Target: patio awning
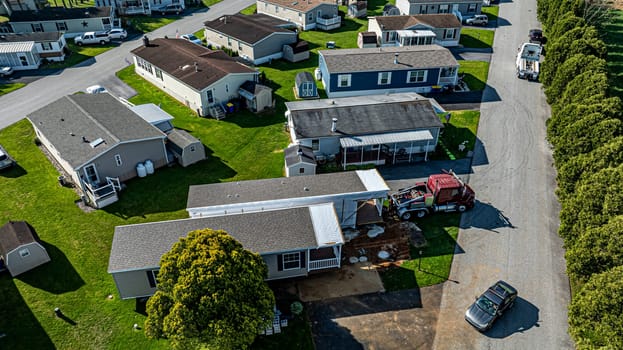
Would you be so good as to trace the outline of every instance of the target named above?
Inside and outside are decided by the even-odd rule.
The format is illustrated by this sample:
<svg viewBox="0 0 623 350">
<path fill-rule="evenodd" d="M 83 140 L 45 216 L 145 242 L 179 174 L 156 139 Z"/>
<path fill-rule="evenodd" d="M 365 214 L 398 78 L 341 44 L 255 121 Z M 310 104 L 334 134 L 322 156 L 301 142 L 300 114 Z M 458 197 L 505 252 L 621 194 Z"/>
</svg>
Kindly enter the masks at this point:
<svg viewBox="0 0 623 350">
<path fill-rule="evenodd" d="M 247 91 L 243 89 L 239 89 L 238 92 L 241 96 L 248 100 L 252 101 L 254 99 L 254 95 L 250 92 Z"/>
<path fill-rule="evenodd" d="M 426 141 L 430 141 L 434 139 L 430 131 L 428 130 L 420 130 L 418 131 L 413 131 L 397 133 L 380 134 L 359 136 L 349 136 L 340 138 L 340 143 L 343 148 L 352 147 L 357 147 L 381 144 L 390 144 L 404 142 Z"/>
<path fill-rule="evenodd" d="M 436 35 L 433 31 L 427 30 L 396 30 L 397 35 L 401 37 L 435 37 Z"/>
</svg>

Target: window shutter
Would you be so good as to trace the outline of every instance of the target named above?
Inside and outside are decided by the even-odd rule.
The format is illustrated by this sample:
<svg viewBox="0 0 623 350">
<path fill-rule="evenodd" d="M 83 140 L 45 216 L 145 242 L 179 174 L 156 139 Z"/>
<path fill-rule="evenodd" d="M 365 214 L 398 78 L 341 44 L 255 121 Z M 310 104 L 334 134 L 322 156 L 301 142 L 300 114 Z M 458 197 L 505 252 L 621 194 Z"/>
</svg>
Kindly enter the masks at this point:
<svg viewBox="0 0 623 350">
<path fill-rule="evenodd" d="M 305 268 L 306 267 L 306 263 L 305 259 L 306 253 L 307 252 L 304 251 L 300 252 L 300 266 L 301 268 Z"/>
<path fill-rule="evenodd" d="M 283 271 L 283 259 L 281 254 L 277 255 L 277 271 Z"/>
</svg>

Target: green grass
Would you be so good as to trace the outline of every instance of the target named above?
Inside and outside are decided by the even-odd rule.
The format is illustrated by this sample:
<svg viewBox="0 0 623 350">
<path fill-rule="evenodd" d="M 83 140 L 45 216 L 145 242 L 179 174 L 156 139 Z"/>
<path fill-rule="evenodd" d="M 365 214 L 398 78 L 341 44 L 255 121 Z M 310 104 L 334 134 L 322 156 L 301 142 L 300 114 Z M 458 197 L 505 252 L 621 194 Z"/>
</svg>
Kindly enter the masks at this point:
<svg viewBox="0 0 623 350">
<path fill-rule="evenodd" d="M 255 13 L 256 13 L 257 5 L 255 4 L 252 5 L 240 11 L 241 14 L 247 15 L 251 15 Z"/>
<path fill-rule="evenodd" d="M 202 2 L 205 7 L 209 7 L 218 3 L 222 1 L 223 0 L 202 0 Z"/>
<path fill-rule="evenodd" d="M 68 41 L 67 46 L 70 51 L 70 53 L 63 62 L 53 62 L 47 63 L 41 66 L 42 69 L 61 69 L 70 67 L 92 58 L 119 45 L 111 42 L 111 43 L 104 45 L 88 45 L 80 46 Z"/>
<path fill-rule="evenodd" d="M 488 78 L 489 64 L 488 62 L 482 61 L 460 60 L 459 63 L 459 75 L 464 74 L 463 80 L 468 86 L 471 91 L 479 91 L 484 90 Z"/>
<path fill-rule="evenodd" d="M 4 84 L 0 84 L 0 96 L 11 92 L 19 89 L 25 86 L 27 84 L 21 83 L 8 83 Z"/>
<path fill-rule="evenodd" d="M 95 1 L 93 0 L 84 0 L 86 1 L 78 0 L 47 0 L 50 5 L 50 6 L 57 7 L 63 7 L 64 5 L 69 8 L 80 8 L 91 7 L 95 6 Z"/>
<path fill-rule="evenodd" d="M 610 92 L 615 96 L 623 99 L 623 11 L 617 11 L 612 11 L 612 16 L 610 22 L 604 26 L 605 31 L 602 36 L 603 39 L 607 47 L 607 64 L 609 72 L 609 80 Z"/>
<path fill-rule="evenodd" d="M 461 35 L 459 43 L 461 45 L 468 48 L 491 48 L 493 44 L 494 34 L 493 30 L 471 28 L 463 27 L 461 30 Z"/>
<path fill-rule="evenodd" d="M 487 15 L 490 22 L 498 19 L 499 13 L 499 7 L 498 5 L 495 5 L 491 6 L 483 6 L 481 10 L 481 13 Z"/>
<path fill-rule="evenodd" d="M 151 32 L 159 28 L 169 24 L 181 18 L 180 16 L 155 17 L 147 16 L 133 16 L 127 18 L 127 25 L 133 30 L 140 33 L 146 33 Z"/>
<path fill-rule="evenodd" d="M 402 263 L 400 267 L 392 267 L 380 273 L 386 291 L 392 291 L 405 289 L 420 288 L 444 282 L 448 279 L 457 238 L 460 219 L 460 214 L 454 213 L 438 213 L 417 221 L 417 225 L 422 229 L 427 241 L 427 246 L 419 249 L 411 246 L 411 259 Z"/>
<path fill-rule="evenodd" d="M 450 124 L 446 123 L 445 118 L 442 114 L 440 118 L 444 124 L 440 138 L 444 145 L 452 154 L 457 159 L 466 157 L 468 152 L 474 149 L 480 115 L 480 111 L 451 111 Z M 431 159 L 447 159 L 448 157 L 445 151 L 442 147 L 438 147 L 433 155 L 431 155 Z M 459 145 L 466 141 L 464 151 L 459 151 Z"/>
</svg>

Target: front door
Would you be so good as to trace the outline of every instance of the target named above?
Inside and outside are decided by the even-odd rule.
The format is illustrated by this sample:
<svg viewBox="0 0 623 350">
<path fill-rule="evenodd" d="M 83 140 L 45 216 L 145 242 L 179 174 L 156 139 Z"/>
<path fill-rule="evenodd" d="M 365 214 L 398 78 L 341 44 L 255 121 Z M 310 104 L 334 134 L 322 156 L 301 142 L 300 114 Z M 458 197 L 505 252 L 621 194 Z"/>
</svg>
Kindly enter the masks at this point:
<svg viewBox="0 0 623 350">
<path fill-rule="evenodd" d="M 85 165 L 84 171 L 85 177 L 86 175 L 86 180 L 91 184 L 98 184 L 99 180 L 95 165 L 94 164 L 90 164 L 86 166 Z"/>
</svg>

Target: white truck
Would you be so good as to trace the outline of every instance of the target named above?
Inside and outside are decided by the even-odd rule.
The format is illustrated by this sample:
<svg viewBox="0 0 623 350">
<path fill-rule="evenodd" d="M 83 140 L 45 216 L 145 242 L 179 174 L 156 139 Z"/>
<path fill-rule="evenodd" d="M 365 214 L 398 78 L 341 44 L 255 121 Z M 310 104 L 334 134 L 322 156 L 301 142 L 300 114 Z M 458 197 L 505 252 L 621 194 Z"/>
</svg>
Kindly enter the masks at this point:
<svg viewBox="0 0 623 350">
<path fill-rule="evenodd" d="M 538 80 L 540 65 L 541 46 L 537 43 L 524 43 L 519 49 L 517 56 L 516 63 L 517 74 L 518 78 L 523 79 L 533 80 L 534 81 Z"/>
<path fill-rule="evenodd" d="M 86 32 L 74 38 L 75 45 L 81 46 L 87 44 L 99 44 L 104 45 L 110 43 L 110 39 L 109 35 L 105 32 Z"/>
</svg>

